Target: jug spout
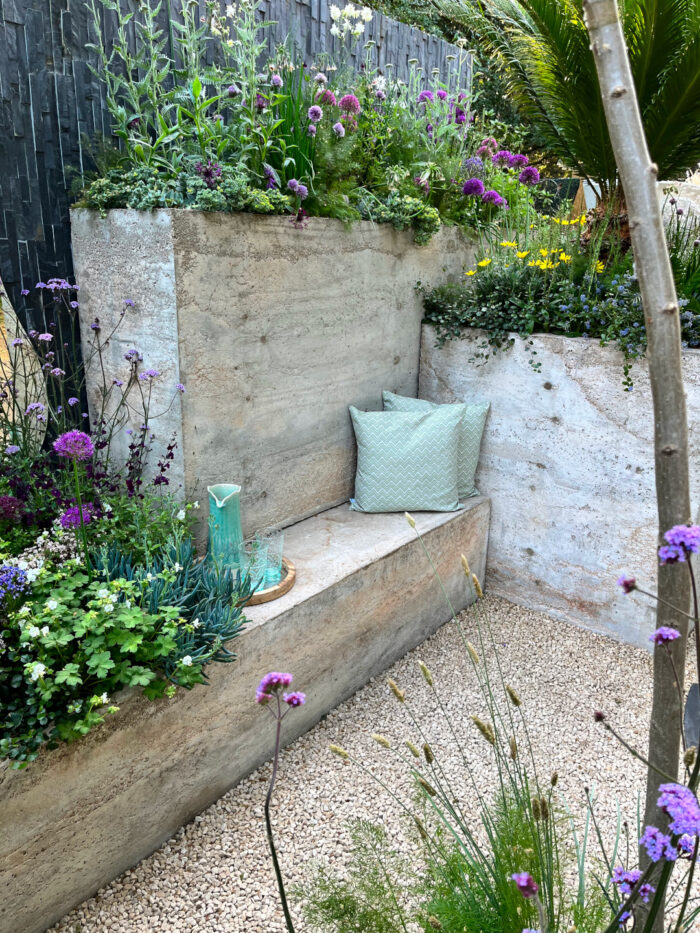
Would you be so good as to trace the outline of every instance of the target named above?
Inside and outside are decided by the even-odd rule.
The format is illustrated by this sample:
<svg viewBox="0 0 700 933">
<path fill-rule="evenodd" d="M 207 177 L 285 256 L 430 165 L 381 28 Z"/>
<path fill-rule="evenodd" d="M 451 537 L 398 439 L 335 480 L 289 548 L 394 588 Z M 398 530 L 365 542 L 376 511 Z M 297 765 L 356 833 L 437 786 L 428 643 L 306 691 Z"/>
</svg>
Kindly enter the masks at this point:
<svg viewBox="0 0 700 933">
<path fill-rule="evenodd" d="M 241 492 L 241 486 L 234 484 L 217 484 L 206 488 L 208 493 L 213 500 L 217 508 L 223 508 L 230 499 Z"/>
</svg>

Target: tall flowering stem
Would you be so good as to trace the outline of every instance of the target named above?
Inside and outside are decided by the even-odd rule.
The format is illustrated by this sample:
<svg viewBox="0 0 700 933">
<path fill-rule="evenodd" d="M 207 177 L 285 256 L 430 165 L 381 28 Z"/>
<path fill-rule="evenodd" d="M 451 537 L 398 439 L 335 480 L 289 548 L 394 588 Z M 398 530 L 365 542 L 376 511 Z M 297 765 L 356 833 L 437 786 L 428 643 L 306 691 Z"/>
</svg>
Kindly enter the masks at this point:
<svg viewBox="0 0 700 933">
<path fill-rule="evenodd" d="M 80 479 L 78 469 L 78 461 L 93 459 L 95 451 L 90 436 L 78 430 L 72 430 L 61 435 L 53 442 L 53 449 L 59 457 L 72 460 L 74 481 L 79 518 L 80 533 L 84 557 L 88 575 L 92 578 L 92 569 L 90 560 L 80 486 Z"/>
<path fill-rule="evenodd" d="M 298 692 L 280 694 L 282 688 L 290 685 L 293 679 L 292 675 L 288 673 L 270 672 L 262 678 L 256 694 L 256 701 L 262 705 L 267 706 L 276 722 L 275 743 L 272 773 L 264 807 L 267 838 L 288 933 L 295 933 L 286 895 L 283 878 L 277 854 L 271 820 L 270 809 L 278 770 L 282 721 L 290 710 L 305 703 L 305 694 Z"/>
</svg>

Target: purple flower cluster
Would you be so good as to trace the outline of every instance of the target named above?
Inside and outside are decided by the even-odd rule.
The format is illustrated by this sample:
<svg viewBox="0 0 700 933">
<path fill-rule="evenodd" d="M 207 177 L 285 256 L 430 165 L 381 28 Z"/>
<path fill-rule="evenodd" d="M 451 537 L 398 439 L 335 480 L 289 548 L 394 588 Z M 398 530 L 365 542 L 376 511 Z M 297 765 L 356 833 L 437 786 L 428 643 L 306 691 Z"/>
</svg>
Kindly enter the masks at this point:
<svg viewBox="0 0 700 933">
<path fill-rule="evenodd" d="M 619 893 L 626 898 L 631 895 L 635 886 L 638 882 L 642 875 L 642 871 L 638 869 L 630 870 L 626 870 L 620 866 L 613 869 L 612 876 L 613 883 L 617 885 Z M 648 903 L 650 898 L 655 892 L 656 889 L 648 883 L 645 883 L 640 886 L 638 893 L 640 898 L 644 903 Z"/>
<path fill-rule="evenodd" d="M 463 165 L 464 172 L 467 178 L 478 178 L 482 176 L 484 171 L 484 162 L 480 157 L 475 156 L 466 159 Z"/>
<path fill-rule="evenodd" d="M 12 495 L 0 495 L 0 521 L 3 521 L 14 524 L 19 521 L 23 512 L 23 504 L 21 500 Z"/>
<path fill-rule="evenodd" d="M 219 164 L 208 160 L 205 166 L 200 160 L 195 166 L 195 170 L 200 176 L 208 188 L 212 189 L 216 187 L 218 180 L 221 176 L 222 170 Z"/>
<path fill-rule="evenodd" d="M 485 189 L 483 182 L 478 178 L 469 178 L 464 184 L 462 188 L 463 194 L 467 196 L 478 197 L 483 197 Z"/>
<path fill-rule="evenodd" d="M 531 187 L 539 183 L 540 179 L 540 174 L 537 168 L 533 166 L 526 166 L 520 173 L 518 177 L 521 183 L 526 186 Z"/>
<path fill-rule="evenodd" d="M 320 90 L 316 96 L 316 102 L 319 104 L 324 104 L 332 106 L 335 106 L 337 102 L 335 95 L 330 89 L 325 88 Z"/>
<path fill-rule="evenodd" d="M 479 157 L 486 158 L 491 158 L 495 153 L 497 149 L 497 141 L 492 137 L 483 140 L 480 146 L 477 148 L 476 153 Z"/>
<path fill-rule="evenodd" d="M 434 103 L 435 98 L 433 94 L 430 90 L 424 90 L 418 95 L 417 102 L 419 104 Z"/>
<path fill-rule="evenodd" d="M 685 562 L 688 554 L 697 553 L 700 549 L 700 525 L 677 525 L 668 530 L 664 535 L 667 545 L 660 548 L 658 553 L 661 564 L 681 562 Z"/>
<path fill-rule="evenodd" d="M 618 579 L 617 584 L 621 587 L 626 594 L 628 594 L 636 589 L 636 578 L 623 573 Z"/>
<path fill-rule="evenodd" d="M 271 672 L 264 676 L 261 680 L 256 693 L 256 702 L 263 704 L 267 703 L 280 688 L 290 686 L 293 680 L 293 675 L 289 673 Z"/>
<path fill-rule="evenodd" d="M 517 873 L 512 874 L 511 878 L 516 884 L 519 891 L 526 900 L 536 896 L 539 889 L 538 885 L 533 878 L 528 872 Z"/>
<path fill-rule="evenodd" d="M 323 116 L 323 110 L 319 105 L 315 104 L 308 108 L 307 114 L 309 119 L 314 123 L 319 123 Z"/>
<path fill-rule="evenodd" d="M 160 371 L 153 369 L 148 369 L 140 373 L 138 378 L 143 381 L 151 380 L 157 378 L 161 375 Z"/>
<path fill-rule="evenodd" d="M 287 186 L 292 193 L 301 200 L 304 200 L 308 195 L 308 188 L 296 179 L 294 177 L 288 181 Z"/>
<path fill-rule="evenodd" d="M 361 108 L 359 100 L 352 94 L 345 94 L 338 102 L 338 107 L 346 113 L 357 115 L 361 112 Z"/>
<path fill-rule="evenodd" d="M 10 597 L 17 597 L 22 595 L 28 591 L 29 585 L 25 571 L 13 565 L 0 565 L 0 606 Z"/>
<path fill-rule="evenodd" d="M 74 529 L 80 527 L 81 523 L 81 511 L 80 507 L 76 505 L 68 509 L 61 515 L 59 520 L 61 525 L 64 529 Z M 86 525 L 98 516 L 95 506 L 92 502 L 86 502 L 82 504 L 82 524 Z"/>
<path fill-rule="evenodd" d="M 482 196 L 483 203 L 490 204 L 498 208 L 503 207 L 507 207 L 507 200 L 495 190 L 493 190 L 486 191 Z"/>
<path fill-rule="evenodd" d="M 661 626 L 648 638 L 656 645 L 663 645 L 675 640 L 680 637 L 680 632 L 673 628 L 666 626 Z"/>
<path fill-rule="evenodd" d="M 659 790 L 660 794 L 657 803 L 658 807 L 669 816 L 669 830 L 675 835 L 697 835 L 700 831 L 700 808 L 696 796 L 689 788 L 679 784 L 671 783 L 660 785 Z"/>
<path fill-rule="evenodd" d="M 639 841 L 640 845 L 645 848 L 649 857 L 652 862 L 657 862 L 663 859 L 674 861 L 678 858 L 678 850 L 672 843 L 670 836 L 663 833 L 657 828 L 649 825 L 645 829 Z"/>
<path fill-rule="evenodd" d="M 94 454 L 94 447 L 91 438 L 83 432 L 76 430 L 72 430 L 61 435 L 54 441 L 53 446 L 54 451 L 60 456 L 75 460 L 87 460 L 92 458 Z"/>
<path fill-rule="evenodd" d="M 291 707 L 297 707 L 304 705 L 306 698 L 305 694 L 296 690 L 295 692 L 283 694 L 283 701 Z"/>
</svg>

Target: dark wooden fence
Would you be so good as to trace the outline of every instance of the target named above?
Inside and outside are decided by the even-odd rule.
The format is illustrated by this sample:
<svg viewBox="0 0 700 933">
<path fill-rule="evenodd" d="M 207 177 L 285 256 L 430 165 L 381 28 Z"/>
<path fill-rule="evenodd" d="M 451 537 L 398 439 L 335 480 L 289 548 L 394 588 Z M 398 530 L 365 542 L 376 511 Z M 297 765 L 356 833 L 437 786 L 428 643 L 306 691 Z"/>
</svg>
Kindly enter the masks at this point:
<svg viewBox="0 0 700 933">
<path fill-rule="evenodd" d="M 72 272 L 69 219 L 72 186 L 79 185 L 82 172 L 92 167 L 82 139 L 110 132 L 110 119 L 100 81 L 89 71 L 90 12 L 83 0 L 0 0 L 0 276 L 16 309 L 26 303 L 20 299 L 20 291 L 52 276 L 69 277 Z M 351 59 L 357 65 L 365 56 L 364 42 L 374 39 L 373 56 L 381 68 L 391 61 L 395 76 L 406 78 L 410 59 L 417 59 L 428 75 L 436 67 L 445 75 L 456 49 L 444 41 L 375 13 L 364 35 L 352 50 Z M 310 62 L 321 53 L 334 51 L 328 0 L 262 0 L 260 16 L 277 24 L 268 30 L 268 42 L 273 46 L 290 34 Z M 160 16 L 164 26 L 171 7 L 173 11 L 180 9 L 179 0 L 164 0 Z M 104 18 L 105 39 L 111 39 L 110 15 Z M 30 304 L 24 308 L 29 320 L 35 317 Z M 136 0 L 119 0 L 125 7 Z M 206 4 L 199 0 L 202 14 Z"/>
</svg>

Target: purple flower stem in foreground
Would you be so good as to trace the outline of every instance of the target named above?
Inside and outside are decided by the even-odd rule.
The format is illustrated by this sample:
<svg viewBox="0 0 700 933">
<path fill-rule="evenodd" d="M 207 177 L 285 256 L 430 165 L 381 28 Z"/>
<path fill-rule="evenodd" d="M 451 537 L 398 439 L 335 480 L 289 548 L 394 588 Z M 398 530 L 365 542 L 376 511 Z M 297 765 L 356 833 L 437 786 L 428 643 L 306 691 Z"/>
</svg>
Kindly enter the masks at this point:
<svg viewBox="0 0 700 933">
<path fill-rule="evenodd" d="M 277 712 L 272 714 L 276 720 L 276 730 L 274 756 L 272 773 L 264 807 L 267 838 L 270 850 L 286 924 L 289 933 L 295 933 L 294 927 L 288 905 L 281 871 L 275 846 L 270 814 L 270 807 L 278 770 L 282 720 L 289 710 L 282 712 L 281 701 L 279 690 L 276 690 L 274 696 L 277 706 Z"/>
<path fill-rule="evenodd" d="M 89 579 L 92 579 L 92 569 L 89 555 L 87 537 L 84 518 L 82 501 L 80 491 L 80 484 L 78 471 L 77 458 L 73 457 L 73 464 L 74 478 L 76 493 L 76 497 L 78 505 L 78 510 L 80 525 L 80 530 L 83 548 L 83 554 Z"/>
</svg>

